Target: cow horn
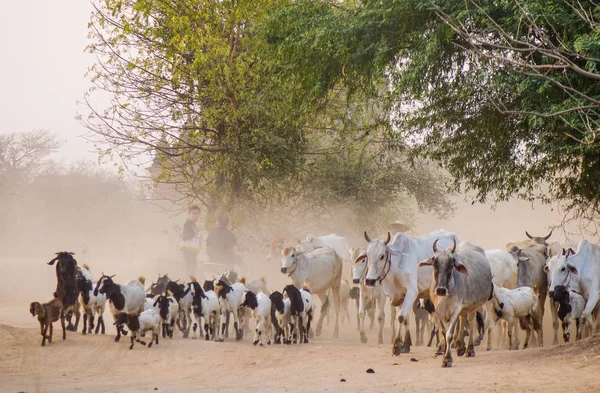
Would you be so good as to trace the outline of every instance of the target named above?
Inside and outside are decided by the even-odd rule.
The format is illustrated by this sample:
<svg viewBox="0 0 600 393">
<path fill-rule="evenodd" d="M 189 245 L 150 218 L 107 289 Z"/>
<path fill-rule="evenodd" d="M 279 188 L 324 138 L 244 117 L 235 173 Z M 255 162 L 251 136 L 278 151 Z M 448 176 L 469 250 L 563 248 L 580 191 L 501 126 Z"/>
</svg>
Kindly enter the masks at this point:
<svg viewBox="0 0 600 393">
<path fill-rule="evenodd" d="M 384 243 L 386 245 L 390 242 L 391 238 L 391 235 L 389 231 L 387 233 L 387 237 Z"/>
<path fill-rule="evenodd" d="M 366 241 L 370 243 L 371 241 L 371 240 L 368 235 L 366 230 L 365 232 L 364 230 L 364 237 Z"/>
<path fill-rule="evenodd" d="M 453 245 L 451 251 L 451 253 L 454 253 L 456 249 L 456 239 L 453 239 Z"/>
<path fill-rule="evenodd" d="M 553 231 L 551 230 L 549 234 L 543 238 L 545 239 L 543 240 L 548 240 L 551 236 Z"/>
<path fill-rule="evenodd" d="M 533 239 L 533 237 L 526 231 L 525 230 L 526 235 L 529 239 Z"/>
<path fill-rule="evenodd" d="M 296 239 L 298 244 L 299 244 L 300 246 L 301 242 L 297 237 Z"/>
<path fill-rule="evenodd" d="M 437 243 L 439 239 L 436 239 L 433 244 L 433 249 L 434 253 L 438 251 L 437 247 Z"/>
<path fill-rule="evenodd" d="M 566 255 L 566 249 L 564 248 L 563 247 L 561 255 Z"/>
<path fill-rule="evenodd" d="M 111 279 L 116 276 L 116 274 L 113 274 L 113 275 L 108 278 L 112 278 Z"/>
</svg>

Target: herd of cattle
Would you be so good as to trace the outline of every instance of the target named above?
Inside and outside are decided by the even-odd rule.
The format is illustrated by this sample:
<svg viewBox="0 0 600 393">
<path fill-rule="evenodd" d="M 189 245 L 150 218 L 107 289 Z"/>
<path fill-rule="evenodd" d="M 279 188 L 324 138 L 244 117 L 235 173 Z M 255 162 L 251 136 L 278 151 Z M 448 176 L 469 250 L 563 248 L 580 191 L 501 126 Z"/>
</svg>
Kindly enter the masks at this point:
<svg viewBox="0 0 600 393">
<path fill-rule="evenodd" d="M 313 296 L 321 300 L 321 309 L 314 334 L 320 336 L 325 318 L 333 317 L 333 336 L 338 337 L 340 312 L 349 320 L 347 305 L 350 298 L 356 299 L 358 328 L 362 342 L 366 342 L 365 317 L 370 315 L 372 327 L 375 315 L 379 325 L 378 342 L 383 344 L 384 308 L 389 298 L 393 338 L 392 351 L 396 356 L 410 351 L 412 341 L 409 326 L 412 310 L 417 328 L 417 345 L 422 344 L 425 323 L 433 325 L 428 345 L 438 336 L 437 352 L 443 354 L 442 367 L 452 367 L 451 348 L 455 348 L 458 356 L 472 357 L 487 331 L 487 349 L 491 349 L 491 334 L 496 325 L 503 329 L 510 349 L 519 349 L 519 326 L 526 333 L 523 349 L 531 342 L 543 346 L 542 324 L 547 294 L 553 320 L 554 344 L 558 344 L 559 319 L 562 323 L 564 341 L 569 342 L 573 321 L 577 339 L 597 331 L 598 305 L 600 294 L 600 247 L 581 240 L 576 250 L 556 243 L 548 244 L 551 233 L 543 237 L 527 236 L 526 240 L 507 244 L 505 249 L 485 250 L 475 245 L 460 241 L 454 233 L 439 230 L 417 237 L 410 237 L 401 231 L 383 240 L 371 239 L 365 231 L 366 248 L 349 248 L 345 239 L 337 235 L 309 236 L 294 247 L 285 247 L 281 238 L 271 241 L 268 261 L 277 258 L 280 262 L 280 269 L 292 282 L 281 291 L 269 291 L 263 278 L 248 282 L 231 271 L 216 280 L 207 280 L 200 284 L 193 276 L 188 284 L 172 281 L 164 274 L 145 291 L 143 277 L 119 285 L 104 273 L 96 283 L 87 266 L 78 266 L 72 252 L 59 252 L 49 265 L 56 263 L 57 288 L 52 301 L 42 304 L 33 302 L 29 310 L 40 322 L 42 345 L 52 340 L 52 322 L 61 321 L 65 340 L 65 330 L 76 331 L 83 308 L 83 334 L 94 332 L 105 334 L 103 315 L 107 299 L 116 329 L 116 342 L 131 332 L 130 350 L 136 342 L 146 345 L 142 337 L 151 332 L 149 347 L 161 337 L 173 337 L 175 324 L 186 339 L 192 329 L 194 339 L 197 331 L 207 340 L 221 341 L 228 337 L 231 315 L 236 340 L 241 340 L 249 327 L 250 314 L 255 321 L 253 344 L 306 343 L 313 334 L 311 326 L 316 309 Z M 332 302 L 334 314 L 328 312 Z"/>
</svg>

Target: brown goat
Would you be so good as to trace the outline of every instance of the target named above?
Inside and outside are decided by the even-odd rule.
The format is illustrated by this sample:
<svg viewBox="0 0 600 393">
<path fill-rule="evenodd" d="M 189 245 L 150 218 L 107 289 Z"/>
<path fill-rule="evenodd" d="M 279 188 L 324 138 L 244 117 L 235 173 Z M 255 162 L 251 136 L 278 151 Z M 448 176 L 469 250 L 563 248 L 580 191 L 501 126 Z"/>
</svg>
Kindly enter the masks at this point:
<svg viewBox="0 0 600 393">
<path fill-rule="evenodd" d="M 30 312 L 34 317 L 37 315 L 40 326 L 40 332 L 42 336 L 42 341 L 41 346 L 45 346 L 46 338 L 50 343 L 52 342 L 53 328 L 52 323 L 58 321 L 60 318 L 64 341 L 66 339 L 64 307 L 62 303 L 59 299 L 55 298 L 47 303 L 41 304 L 38 302 L 32 302 L 30 305 Z M 49 328 L 49 334 L 47 333 Z"/>
</svg>

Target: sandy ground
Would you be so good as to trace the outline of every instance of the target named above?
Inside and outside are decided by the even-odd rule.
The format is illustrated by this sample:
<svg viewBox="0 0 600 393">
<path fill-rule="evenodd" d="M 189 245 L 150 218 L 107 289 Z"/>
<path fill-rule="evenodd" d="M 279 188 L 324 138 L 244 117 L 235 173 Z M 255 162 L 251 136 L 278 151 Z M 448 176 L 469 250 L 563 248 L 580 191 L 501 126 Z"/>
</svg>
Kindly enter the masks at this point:
<svg viewBox="0 0 600 393">
<path fill-rule="evenodd" d="M 441 359 L 434 356 L 432 348 L 414 347 L 411 353 L 395 357 L 391 355 L 391 345 L 374 345 L 375 331 L 369 333 L 370 343 L 360 345 L 357 333 L 349 326 L 345 326 L 339 339 L 331 339 L 331 326 L 326 326 L 323 337 L 316 338 L 306 345 L 253 347 L 248 336 L 241 342 L 216 343 L 182 338 L 179 334 L 173 339 L 161 339 L 158 346 L 148 348 L 138 345 L 130 352 L 127 338 L 119 343 L 114 343 L 114 327 L 107 324 L 107 335 L 89 336 L 68 332 L 66 341 L 61 340 L 57 323 L 53 343 L 42 348 L 35 320 L 27 315 L 27 307 L 0 307 L 1 323 L 0 330 L 0 392 L 102 392 L 195 391 L 239 392 L 241 386 L 248 391 L 273 392 L 340 391 L 344 392 L 383 391 L 429 392 L 446 391 L 477 392 L 541 392 L 571 390 L 576 380 L 577 392 L 600 392 L 600 380 L 597 374 L 600 364 L 600 337 L 594 337 L 575 344 L 518 351 L 494 350 L 487 352 L 478 346 L 476 358 L 454 358 L 454 368 L 441 369 Z M 385 329 L 385 338 L 390 337 L 389 327 Z M 375 374 L 365 373 L 371 367 Z"/>
<path fill-rule="evenodd" d="M 222 344 L 182 338 L 177 332 L 174 339 L 161 339 L 158 346 L 149 348 L 138 345 L 130 352 L 127 337 L 118 344 L 113 341 L 115 333 L 109 313 L 105 313 L 107 335 L 83 336 L 79 333 L 67 332 L 67 340 L 62 342 L 59 324 L 55 323 L 54 342 L 42 348 L 37 322 L 28 312 L 28 302 L 49 300 L 56 283 L 54 268 L 44 265 L 48 258 L 0 260 L 0 264 L 8 273 L 0 276 L 0 392 L 176 392 L 198 391 L 229 392 L 251 391 L 264 393 L 275 392 L 379 392 L 402 391 L 419 393 L 443 391 L 478 392 L 551 392 L 559 391 L 600 392 L 600 336 L 569 345 L 513 351 L 495 349 L 488 352 L 478 346 L 476 358 L 454 358 L 454 368 L 441 369 L 441 359 L 434 357 L 432 348 L 414 347 L 411 353 L 395 357 L 391 355 L 391 334 L 388 320 L 384 332 L 385 345 L 376 345 L 376 330 L 369 332 L 369 344 L 361 344 L 354 319 L 354 305 L 349 305 L 353 321 L 342 326 L 340 338 L 332 339 L 332 325 L 325 325 L 323 334 L 306 345 L 253 347 L 248 336 L 241 342 L 229 340 Z M 117 273 L 119 277 L 136 277 L 139 271 L 153 270 L 113 260 L 103 264 L 103 270 Z M 548 316 L 545 329 L 547 342 L 552 342 Z M 376 373 L 366 374 L 367 368 L 372 368 Z"/>
</svg>

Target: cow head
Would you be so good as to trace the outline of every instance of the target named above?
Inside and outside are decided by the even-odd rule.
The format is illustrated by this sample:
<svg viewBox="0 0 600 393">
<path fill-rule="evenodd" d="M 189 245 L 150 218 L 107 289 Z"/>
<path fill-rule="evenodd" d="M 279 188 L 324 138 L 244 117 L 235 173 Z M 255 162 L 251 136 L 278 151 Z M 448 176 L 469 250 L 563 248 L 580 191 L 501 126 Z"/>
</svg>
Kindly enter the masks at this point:
<svg viewBox="0 0 600 393">
<path fill-rule="evenodd" d="M 510 250 L 510 253 L 517 264 L 517 266 L 522 263 L 530 261 L 529 257 L 528 257 L 523 254 L 521 249 L 515 246 L 511 252 Z"/>
<path fill-rule="evenodd" d="M 544 267 L 544 271 L 548 274 L 549 288 L 549 293 L 552 297 L 556 286 L 563 286 L 568 287 L 571 282 L 572 275 L 577 275 L 579 274 L 578 270 L 572 262 L 573 254 L 571 253 L 571 249 L 567 250 L 563 249 L 561 254 L 551 257 Z"/>
<path fill-rule="evenodd" d="M 387 265 L 390 263 L 391 254 L 403 255 L 387 246 L 392 237 L 388 231 L 386 240 L 371 239 L 365 230 L 364 235 L 365 239 L 368 243 L 366 254 L 360 256 L 355 260 L 355 264 L 360 262 L 366 258 L 367 260 L 367 271 L 365 280 L 366 286 L 374 286 L 376 282 L 382 280 L 387 274 L 386 270 L 391 267 Z"/>
<path fill-rule="evenodd" d="M 453 280 L 454 272 L 455 270 L 460 273 L 465 275 L 469 274 L 466 266 L 461 263 L 458 259 L 458 255 L 455 253 L 456 249 L 456 241 L 453 239 L 453 246 L 447 249 L 439 250 L 437 248 L 438 239 L 433 244 L 434 256 L 427 260 L 420 262 L 418 266 L 433 266 L 433 282 L 435 295 L 440 296 L 444 296 L 449 295 L 449 289 Z"/>
<path fill-rule="evenodd" d="M 352 268 L 352 279 L 354 284 L 358 284 L 364 280 L 367 267 L 367 255 L 365 250 L 355 249 L 357 248 L 350 248 L 350 255 L 351 261 L 354 261 Z"/>
<path fill-rule="evenodd" d="M 283 249 L 281 253 L 282 258 L 281 263 L 281 272 L 290 276 L 296 271 L 298 264 L 298 257 L 304 253 L 297 250 L 293 247 L 288 247 Z"/>
<path fill-rule="evenodd" d="M 552 229 L 549 234 L 545 236 L 539 237 L 534 236 L 530 235 L 526 230 L 525 232 L 526 236 L 532 241 L 535 243 L 546 246 L 548 246 L 547 240 L 551 237 L 552 233 Z"/>
</svg>

